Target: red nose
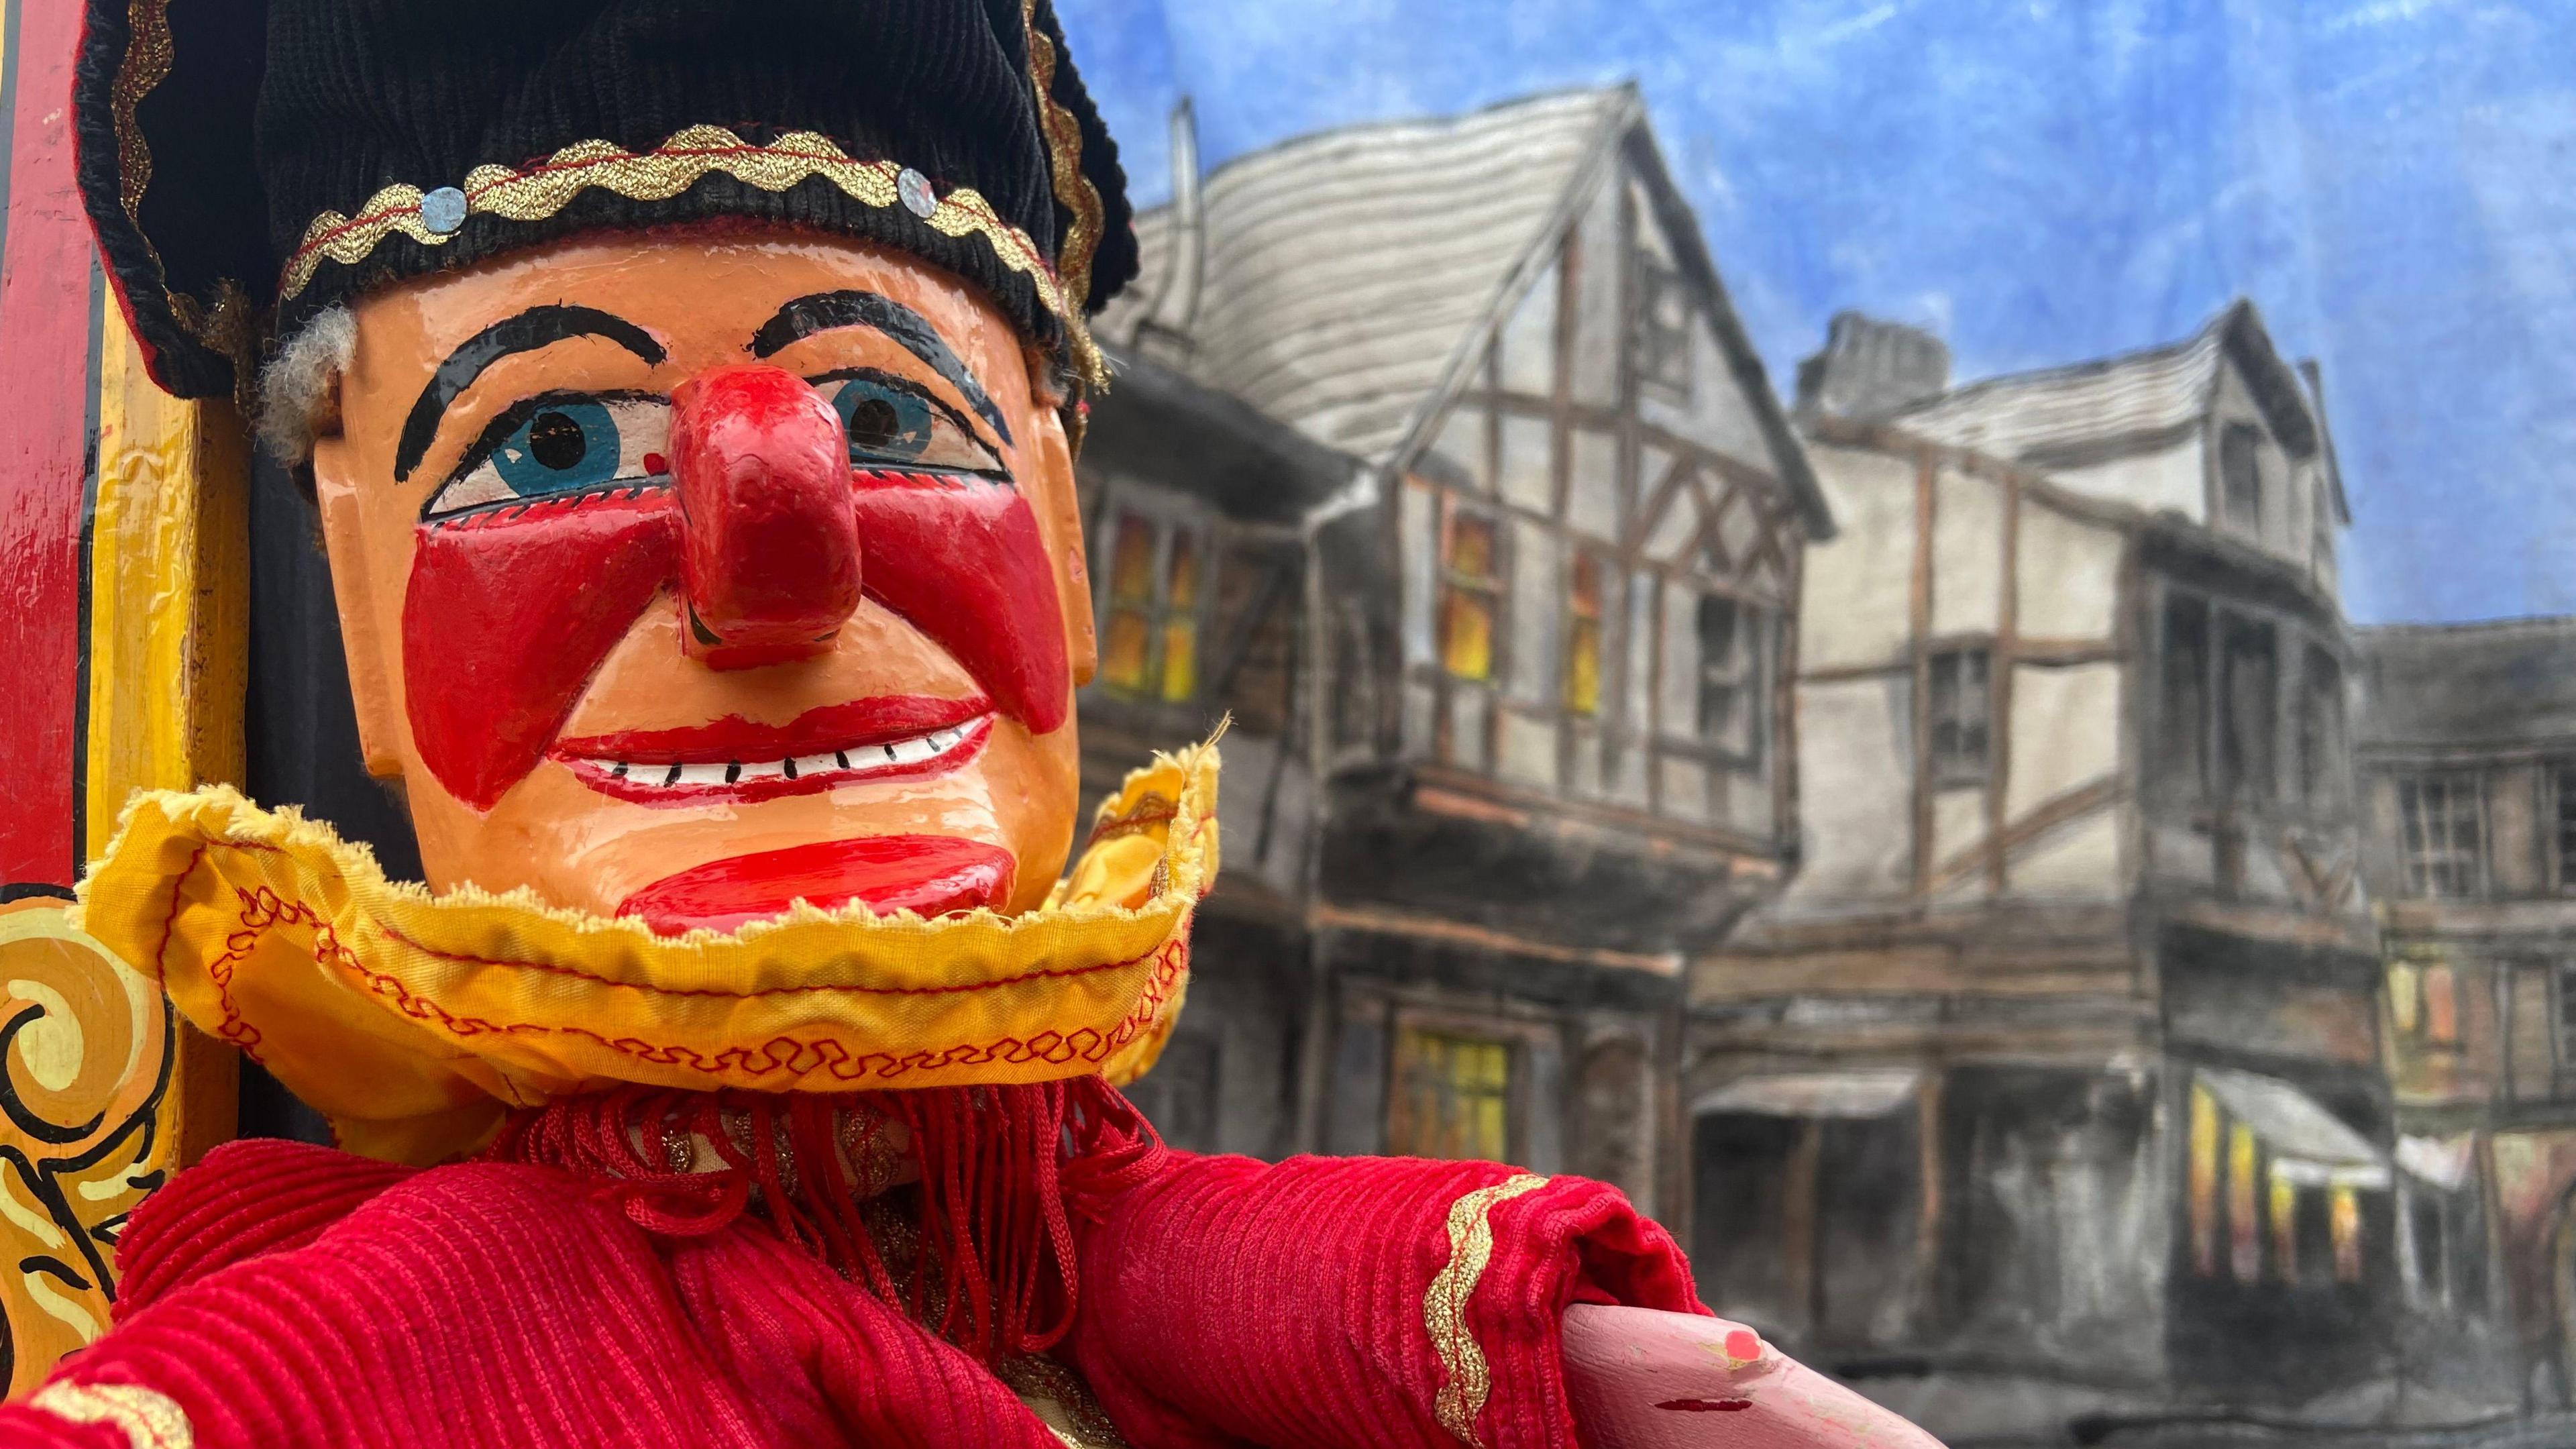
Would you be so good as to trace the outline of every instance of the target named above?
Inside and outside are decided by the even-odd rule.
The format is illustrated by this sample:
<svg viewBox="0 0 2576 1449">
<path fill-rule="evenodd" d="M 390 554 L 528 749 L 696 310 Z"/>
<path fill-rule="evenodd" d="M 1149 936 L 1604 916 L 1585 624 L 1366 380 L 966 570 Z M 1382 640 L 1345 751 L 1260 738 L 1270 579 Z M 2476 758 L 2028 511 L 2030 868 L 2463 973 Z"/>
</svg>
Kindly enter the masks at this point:
<svg viewBox="0 0 2576 1449">
<path fill-rule="evenodd" d="M 845 429 L 836 411 L 805 380 L 773 366 L 745 365 L 714 368 L 682 384 L 671 396 L 671 462 L 686 529 L 681 568 L 689 653 L 718 669 L 747 668 L 822 654 L 861 598 L 861 558 Z"/>
</svg>

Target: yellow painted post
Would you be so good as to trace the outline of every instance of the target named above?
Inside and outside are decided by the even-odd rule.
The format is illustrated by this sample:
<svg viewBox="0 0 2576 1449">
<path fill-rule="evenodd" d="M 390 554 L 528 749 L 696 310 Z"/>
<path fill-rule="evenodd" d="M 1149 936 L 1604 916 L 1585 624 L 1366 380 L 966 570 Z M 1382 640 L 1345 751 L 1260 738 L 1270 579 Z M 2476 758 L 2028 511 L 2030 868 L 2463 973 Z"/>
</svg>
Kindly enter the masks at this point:
<svg viewBox="0 0 2576 1449">
<path fill-rule="evenodd" d="M 234 1051 L 176 1021 L 152 983 L 79 931 L 61 902 L 31 899 L 0 916 L 0 1032 L 0 1138 L 0 1315 L 5 1315 L 9 1392 L 21 1393 L 42 1379 L 56 1360 L 103 1330 L 112 1300 L 115 1250 L 126 1216 L 151 1188 L 234 1132 L 238 1066 Z M 88 525 L 89 575 L 83 845 L 93 858 L 104 849 L 133 790 L 241 779 L 247 644 L 247 440 L 229 404 L 178 402 L 154 389 L 112 300 L 100 317 L 96 494 Z"/>
</svg>

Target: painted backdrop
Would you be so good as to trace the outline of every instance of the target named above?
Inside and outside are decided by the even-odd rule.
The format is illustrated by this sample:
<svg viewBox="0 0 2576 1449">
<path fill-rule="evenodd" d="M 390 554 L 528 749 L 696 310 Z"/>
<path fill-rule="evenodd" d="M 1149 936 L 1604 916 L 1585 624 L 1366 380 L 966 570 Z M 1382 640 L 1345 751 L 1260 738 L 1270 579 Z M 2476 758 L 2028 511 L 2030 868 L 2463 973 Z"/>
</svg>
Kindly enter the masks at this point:
<svg viewBox="0 0 2576 1449">
<path fill-rule="evenodd" d="M 1705 1297 L 1958 1442 L 2192 1443 L 2287 1436 L 2523 1443 L 2576 1424 L 2576 619 L 2576 491 L 2566 487 L 2576 22 L 2553 6 L 2440 0 L 1614 3 L 1065 1 L 1066 21 L 1138 184 L 1146 274 L 1101 327 L 1123 366 L 1085 465 L 1107 663 L 1083 710 L 1104 757 L 1234 714 L 1230 880 L 1205 911 L 1192 1015 L 1140 1095 L 1174 1139 L 1207 1148 L 1492 1154 L 1617 1181 L 1689 1242 Z"/>
</svg>

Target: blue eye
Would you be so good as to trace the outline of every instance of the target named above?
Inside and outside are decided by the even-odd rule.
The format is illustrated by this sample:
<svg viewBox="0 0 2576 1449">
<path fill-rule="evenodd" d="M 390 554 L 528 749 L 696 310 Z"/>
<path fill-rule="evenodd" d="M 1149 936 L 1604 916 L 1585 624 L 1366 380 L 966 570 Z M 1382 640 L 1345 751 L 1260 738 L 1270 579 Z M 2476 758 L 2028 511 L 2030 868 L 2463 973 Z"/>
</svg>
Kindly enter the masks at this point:
<svg viewBox="0 0 2576 1449">
<path fill-rule="evenodd" d="M 847 429 L 851 458 L 854 464 L 909 462 L 919 459 L 934 441 L 934 414 L 926 399 L 865 377 L 853 377 L 841 382 L 832 400 Z"/>
<path fill-rule="evenodd" d="M 541 409 L 492 452 L 491 460 L 509 490 L 520 497 L 537 497 L 592 488 L 618 477 L 621 452 L 619 428 L 608 407 L 598 401 L 568 401 Z"/>
<path fill-rule="evenodd" d="M 541 395 L 503 417 L 522 416 L 515 424 L 497 420 L 486 434 L 484 448 L 424 505 L 424 518 L 433 520 L 477 510 L 551 499 L 580 500 L 590 495 L 666 477 L 670 406 L 663 397 L 641 394 L 562 394 Z"/>
</svg>

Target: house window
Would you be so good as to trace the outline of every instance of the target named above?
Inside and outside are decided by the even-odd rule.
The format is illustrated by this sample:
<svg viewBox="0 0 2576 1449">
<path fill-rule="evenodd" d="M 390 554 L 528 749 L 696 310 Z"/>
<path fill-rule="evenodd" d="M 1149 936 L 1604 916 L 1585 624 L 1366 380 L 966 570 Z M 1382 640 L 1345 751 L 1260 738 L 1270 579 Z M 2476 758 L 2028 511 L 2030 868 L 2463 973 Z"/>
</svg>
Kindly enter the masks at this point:
<svg viewBox="0 0 2576 1449">
<path fill-rule="evenodd" d="M 2234 1122 L 2228 1134 L 2228 1184 L 2229 1260 L 2232 1275 L 2238 1282 L 2252 1284 L 2260 1279 L 2263 1250 L 2260 1221 L 2257 1216 L 2258 1144 L 2251 1126 Z"/>
<path fill-rule="evenodd" d="M 1935 784 L 1983 784 L 1989 776 L 1991 755 L 1991 713 L 1990 652 L 1984 648 L 1938 651 L 1929 660 L 1929 738 L 1932 775 Z"/>
<path fill-rule="evenodd" d="M 1496 524 L 1489 518 L 1463 511 L 1451 513 L 1445 537 L 1441 623 L 1443 664 L 1448 673 L 1460 679 L 1485 680 L 1492 678 L 1501 585 Z"/>
<path fill-rule="evenodd" d="M 2230 615 L 2223 630 L 2223 666 L 2220 676 L 2220 769 L 2229 799 L 2261 802 L 2275 798 L 2278 786 L 2277 753 L 2278 656 L 2275 630 L 2268 622 Z"/>
<path fill-rule="evenodd" d="M 2306 650 L 2300 717 L 2300 760 L 2302 795 L 2312 805 L 2323 806 L 2340 802 L 2346 761 L 2345 705 L 2340 664 L 2329 651 L 2312 645 Z"/>
<path fill-rule="evenodd" d="M 2258 534 L 2262 526 L 2263 495 L 2259 458 L 2260 430 L 2250 423 L 2233 422 L 2226 425 L 2221 435 L 2220 462 L 2223 514 L 2227 523 Z"/>
<path fill-rule="evenodd" d="M 2554 766 L 2551 772 L 2555 810 L 2552 834 L 2556 853 L 2555 876 L 2558 889 L 2576 892 L 2576 761 L 2565 761 Z"/>
<path fill-rule="evenodd" d="M 1105 684 L 1120 693 L 1184 702 L 1197 694 L 1197 646 L 1203 599 L 1204 539 L 1198 530 L 1133 510 L 1119 512 L 1111 542 L 1105 626 L 1102 633 L 1100 675 Z"/>
<path fill-rule="evenodd" d="M 2576 961 L 2562 961 L 2555 967 L 2557 1044 L 2559 1065 L 2562 1072 L 2576 1068 Z"/>
<path fill-rule="evenodd" d="M 2276 1161 L 2272 1167 L 2269 1189 L 2270 1222 L 2275 1277 L 2284 1282 L 2295 1283 L 2299 1280 L 2299 1196 L 2297 1184 L 2286 1176 Z"/>
<path fill-rule="evenodd" d="M 1758 752 L 1759 726 L 1752 703 L 1758 688 L 1760 668 L 1756 613 L 1729 596 L 1705 593 L 1698 598 L 1695 622 L 1698 668 L 1695 723 L 1700 739 L 1750 757 Z"/>
<path fill-rule="evenodd" d="M 1602 688 L 1604 564 L 1599 555 L 1579 550 L 1575 555 L 1568 599 L 1568 626 L 1563 691 L 1564 707 L 1571 712 L 1587 716 L 1599 714 Z"/>
<path fill-rule="evenodd" d="M 1198 635 L 1204 554 L 1195 532 L 1177 529 L 1169 545 L 1162 628 L 1161 693 L 1166 700 L 1181 701 L 1193 697 L 1197 691 Z"/>
<path fill-rule="evenodd" d="M 2362 1220 L 2356 1189 L 2348 1185 L 2336 1184 L 2328 1189 L 2329 1219 L 2329 1237 L 2335 1281 L 2345 1284 L 2358 1284 L 2363 1277 Z"/>
<path fill-rule="evenodd" d="M 2482 888 L 2484 843 L 2482 778 L 2474 771 L 2406 775 L 2397 782 L 2408 892 L 2417 896 L 2463 898 L 2477 895 Z"/>
<path fill-rule="evenodd" d="M 1500 1160 L 1510 1157 L 1510 1109 L 1512 1053 L 1509 1043 L 1407 1027 L 1398 1036 L 1388 1140 L 1392 1155 L 1451 1159 Z"/>
<path fill-rule="evenodd" d="M 2459 988 L 2456 969 L 2446 962 L 2392 962 L 2385 971 L 2391 1028 L 2400 1039 L 2423 1046 L 2451 1047 L 2459 1045 Z"/>
<path fill-rule="evenodd" d="M 2221 1189 L 2220 1156 L 2222 1131 L 2219 1104 L 2206 1087 L 2195 1082 L 2191 1088 L 2188 1151 L 2188 1192 L 2192 1259 L 2195 1273 L 2204 1277 L 2216 1276 L 2220 1260 Z"/>
<path fill-rule="evenodd" d="M 1688 294 L 1678 273 L 1650 259 L 1640 267 L 1640 308 L 1638 316 L 1638 364 L 1641 381 L 1676 394 L 1687 394 L 1691 380 L 1691 308 Z"/>
<path fill-rule="evenodd" d="M 2168 595 L 2164 608 L 2158 755 L 2161 776 L 2186 796 L 2198 799 L 2206 790 L 2207 758 L 2209 647 L 2209 609 L 2204 601 L 2188 595 Z"/>
</svg>

